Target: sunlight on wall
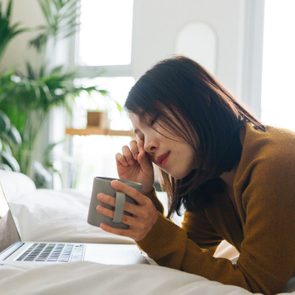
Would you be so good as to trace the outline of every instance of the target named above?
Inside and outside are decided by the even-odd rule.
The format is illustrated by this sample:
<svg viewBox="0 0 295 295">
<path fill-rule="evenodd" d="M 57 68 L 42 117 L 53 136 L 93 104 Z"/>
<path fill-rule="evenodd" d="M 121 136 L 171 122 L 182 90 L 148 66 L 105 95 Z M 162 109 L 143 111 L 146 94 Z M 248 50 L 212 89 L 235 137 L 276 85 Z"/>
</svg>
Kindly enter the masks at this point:
<svg viewBox="0 0 295 295">
<path fill-rule="evenodd" d="M 199 63 L 212 73 L 216 73 L 217 44 L 217 39 L 216 32 L 208 25 L 204 23 L 198 22 L 194 22 L 185 26 L 179 33 L 176 39 L 176 54 L 184 55 L 198 62 Z"/>
</svg>

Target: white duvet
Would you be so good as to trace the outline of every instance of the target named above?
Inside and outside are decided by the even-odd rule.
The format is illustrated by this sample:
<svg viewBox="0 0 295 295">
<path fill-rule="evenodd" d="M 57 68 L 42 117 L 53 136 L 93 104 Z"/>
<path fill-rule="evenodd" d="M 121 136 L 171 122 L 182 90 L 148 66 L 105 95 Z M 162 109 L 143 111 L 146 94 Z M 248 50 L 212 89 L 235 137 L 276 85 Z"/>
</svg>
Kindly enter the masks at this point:
<svg viewBox="0 0 295 295">
<path fill-rule="evenodd" d="M 26 266 L 0 265 L 0 294 L 160 294 L 245 294 L 251 293 L 241 288 L 210 281 L 202 277 L 155 265 L 132 265 L 128 266 L 106 265 L 88 262 L 76 262 L 63 264 L 43 266 Z M 131 239 L 115 236 L 104 232 L 98 228 L 87 225 L 86 220 L 90 193 L 81 193 L 70 191 L 36 190 L 32 182 L 24 175 L 0 171 L 0 180 L 9 201 L 13 214 L 16 218 L 18 227 L 23 240 L 36 240 L 105 243 L 134 243 Z M 224 243 L 218 250 L 217 256 L 221 256 L 233 259 L 236 253 L 229 245 Z M 292 283 L 288 289 L 292 288 Z"/>
</svg>

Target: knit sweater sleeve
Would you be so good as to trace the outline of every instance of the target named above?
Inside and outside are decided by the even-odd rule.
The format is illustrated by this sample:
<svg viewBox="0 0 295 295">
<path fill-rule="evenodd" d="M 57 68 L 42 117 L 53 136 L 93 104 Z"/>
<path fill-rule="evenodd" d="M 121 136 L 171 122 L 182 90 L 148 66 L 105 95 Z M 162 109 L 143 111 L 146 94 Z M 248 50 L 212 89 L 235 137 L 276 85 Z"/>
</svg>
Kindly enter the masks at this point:
<svg viewBox="0 0 295 295">
<path fill-rule="evenodd" d="M 182 228 L 186 231 L 188 238 L 195 242 L 199 247 L 207 249 L 211 252 L 212 256 L 213 255 L 217 247 L 222 240 L 221 236 L 217 234 L 213 227 L 208 220 L 203 210 L 198 210 L 198 212 L 191 212 L 185 211 L 184 218 L 182 224 Z"/>
<path fill-rule="evenodd" d="M 244 239 L 241 245 L 240 255 L 237 264 L 232 264 L 228 259 L 212 257 L 210 250 L 202 248 L 192 240 L 184 229 L 179 227 L 161 215 L 152 229 L 143 240 L 138 242 L 139 246 L 156 261 L 161 265 L 200 275 L 210 280 L 218 281 L 222 283 L 240 286 L 252 292 L 260 292 L 266 294 L 280 293 L 290 277 L 295 274 L 295 239 L 293 234 L 295 230 L 295 190 L 294 186 L 295 172 L 295 158 L 291 164 L 287 159 L 274 159 L 262 160 L 257 160 L 251 167 L 249 174 L 249 182 L 242 194 L 243 205 L 246 216 L 244 227 Z M 286 167 L 291 168 L 286 171 Z M 284 169 L 287 173 L 282 173 Z"/>
</svg>

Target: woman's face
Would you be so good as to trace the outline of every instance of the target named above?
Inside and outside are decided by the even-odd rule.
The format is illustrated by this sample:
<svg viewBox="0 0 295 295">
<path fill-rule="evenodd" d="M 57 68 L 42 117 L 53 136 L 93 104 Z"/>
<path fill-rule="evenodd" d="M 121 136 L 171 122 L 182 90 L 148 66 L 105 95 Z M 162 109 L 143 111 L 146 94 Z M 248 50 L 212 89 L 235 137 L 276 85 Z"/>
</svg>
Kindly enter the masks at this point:
<svg viewBox="0 0 295 295">
<path fill-rule="evenodd" d="M 195 153 L 191 145 L 190 145 L 182 138 L 173 135 L 172 131 L 168 130 L 160 125 L 158 121 L 151 118 L 143 118 L 131 112 L 129 116 L 135 131 L 138 142 L 142 141 L 145 152 L 148 153 L 153 163 L 154 163 L 166 172 L 176 179 L 181 179 L 188 175 L 194 167 L 196 169 L 196 158 Z"/>
</svg>

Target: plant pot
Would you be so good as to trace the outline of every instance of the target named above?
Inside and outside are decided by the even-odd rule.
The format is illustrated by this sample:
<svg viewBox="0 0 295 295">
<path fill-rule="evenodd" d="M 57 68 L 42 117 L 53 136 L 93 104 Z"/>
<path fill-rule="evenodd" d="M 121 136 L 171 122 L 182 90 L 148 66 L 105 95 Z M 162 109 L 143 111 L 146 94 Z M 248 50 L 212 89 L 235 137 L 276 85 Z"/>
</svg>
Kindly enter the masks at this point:
<svg viewBox="0 0 295 295">
<path fill-rule="evenodd" d="M 107 112 L 95 111 L 87 111 L 87 127 L 94 127 L 103 129 L 107 129 Z"/>
</svg>

